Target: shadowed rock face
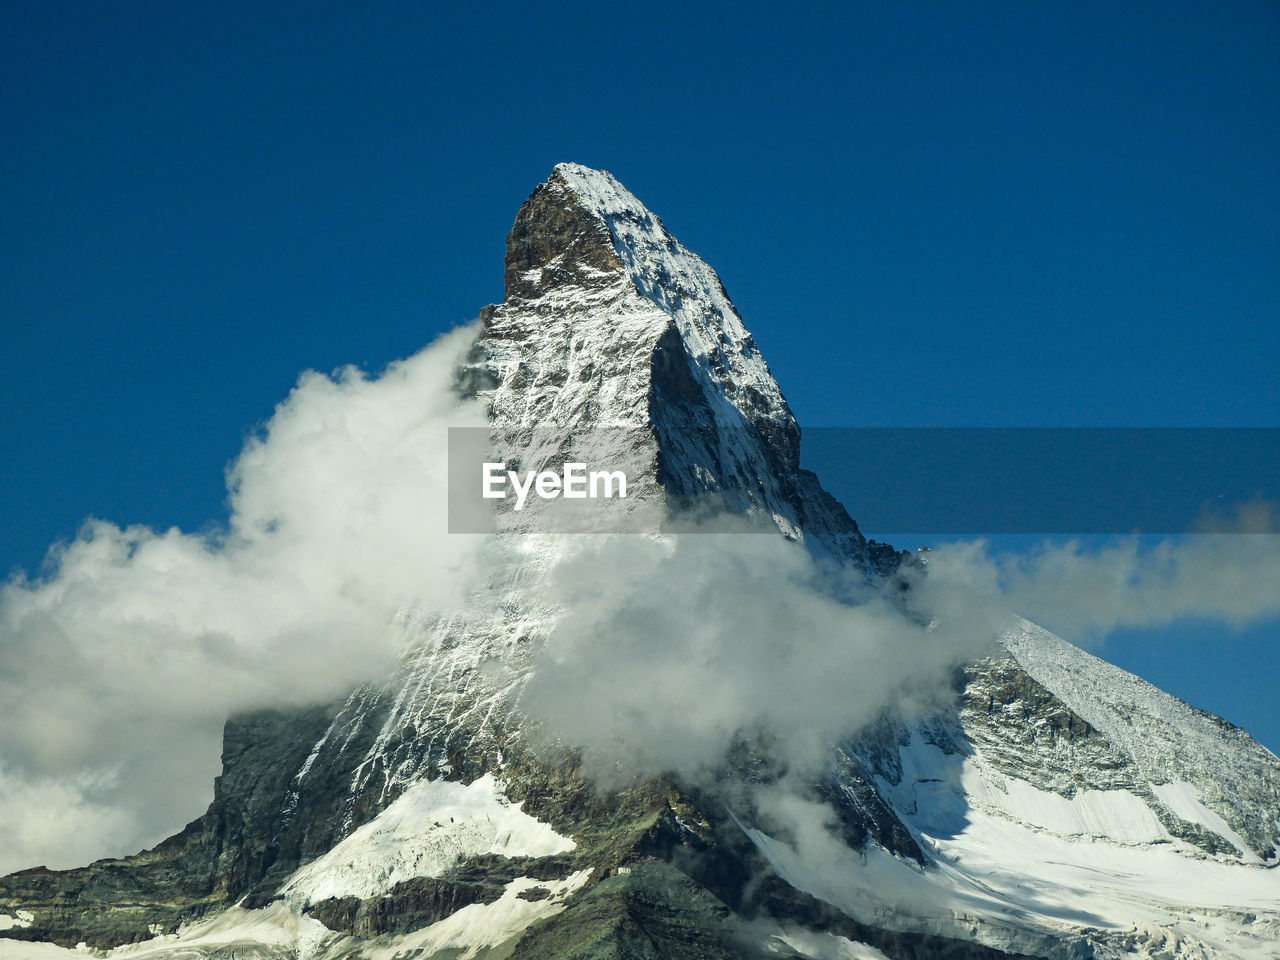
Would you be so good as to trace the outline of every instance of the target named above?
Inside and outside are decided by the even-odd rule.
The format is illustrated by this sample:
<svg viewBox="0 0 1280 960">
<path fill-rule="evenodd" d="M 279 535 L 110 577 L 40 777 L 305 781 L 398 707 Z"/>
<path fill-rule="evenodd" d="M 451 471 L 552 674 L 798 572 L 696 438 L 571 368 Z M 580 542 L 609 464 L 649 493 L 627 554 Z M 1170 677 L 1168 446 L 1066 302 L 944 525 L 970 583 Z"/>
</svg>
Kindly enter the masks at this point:
<svg viewBox="0 0 1280 960">
<path fill-rule="evenodd" d="M 335 933 L 309 956 L 339 960 L 392 938 L 494 908 L 541 911 L 479 956 L 569 960 L 695 960 L 804 955 L 760 932 L 800 926 L 870 944 L 890 957 L 953 960 L 1041 955 L 1084 958 L 1120 943 L 1104 933 L 917 916 L 869 906 L 860 919 L 789 882 L 748 832 L 776 828 L 752 803 L 752 786 L 771 783 L 780 773 L 745 746 L 728 759 L 715 786 L 655 778 L 603 795 L 584 779 L 572 750 L 556 762 L 528 748 L 516 699 L 552 619 L 539 598 L 552 553 L 534 551 L 516 566 L 498 567 L 493 586 L 461 599 L 456 614 L 425 629 L 394 675 L 325 707 L 232 717 L 224 734 L 223 768 L 208 812 L 153 850 L 68 871 L 29 870 L 0 879 L 0 912 L 30 911 L 31 926 L 0 931 L 1 936 L 105 948 L 141 940 L 233 906 L 261 911 L 285 898 L 299 923 L 311 916 Z M 522 205 L 507 240 L 504 303 L 489 307 L 458 383 L 487 403 L 494 438 L 516 447 L 537 441 L 562 445 L 598 426 L 616 431 L 658 478 L 652 497 L 667 511 L 708 504 L 773 526 L 827 561 L 905 585 L 923 572 L 916 560 L 864 537 L 849 514 L 799 464 L 800 429 L 718 278 L 609 174 L 563 163 Z M 807 800 L 832 810 L 832 832 L 856 855 L 890 857 L 913 877 L 938 868 L 932 825 L 962 828 L 967 804 L 956 771 L 967 762 L 1065 799 L 1084 791 L 1127 790 L 1148 804 L 1170 833 L 1212 857 L 1242 854 L 1220 834 L 1177 817 L 1155 794 L 1162 754 L 1139 750 L 1065 702 L 1065 685 L 1043 669 L 1045 644 L 974 663 L 957 675 L 955 704 L 923 722 L 890 716 L 833 750 L 828 772 L 808 787 Z M 291 875 L 373 822 L 415 783 L 444 778 L 470 784 L 490 772 L 503 783 L 506 798 L 575 843 L 572 852 L 540 857 L 469 851 L 435 876 L 411 876 L 374 892 L 306 898 L 284 889 Z M 1279 775 L 1260 754 L 1247 753 L 1259 787 L 1215 797 L 1224 817 L 1261 852 L 1271 843 L 1271 828 L 1257 824 Z M 235 944 L 236 957 L 295 957 L 301 948 L 245 940 Z M 923 809 L 947 777 L 953 811 Z M 177 942 L 173 958 L 225 955 Z M 918 770 L 920 744 L 939 770 Z M 461 947 L 420 953 L 453 959 Z"/>
<path fill-rule="evenodd" d="M 606 224 L 573 198 L 562 174 L 556 172 L 546 183 L 539 185 L 522 206 L 507 237 L 505 263 L 505 296 L 508 303 L 536 300 L 550 289 L 563 286 L 588 287 L 601 284 L 600 274 L 621 275 L 623 267 Z"/>
<path fill-rule="evenodd" d="M 262 712 L 229 720 L 224 731 L 223 774 L 214 781 L 214 800 L 204 815 L 155 848 L 127 858 L 101 860 L 76 870 L 50 871 L 42 867 L 0 878 L 0 910 L 28 909 L 36 915 L 31 927 L 2 933 L 73 946 L 82 941 L 100 949 L 153 937 L 152 925 L 171 932 L 184 920 L 236 901 L 250 892 L 283 854 L 296 856 L 307 826 L 299 823 L 297 835 L 282 841 L 283 805 L 293 773 L 305 758 L 325 721 L 325 711 L 316 709 L 286 713 Z M 315 816 L 312 827 L 324 829 L 323 819 Z"/>
</svg>

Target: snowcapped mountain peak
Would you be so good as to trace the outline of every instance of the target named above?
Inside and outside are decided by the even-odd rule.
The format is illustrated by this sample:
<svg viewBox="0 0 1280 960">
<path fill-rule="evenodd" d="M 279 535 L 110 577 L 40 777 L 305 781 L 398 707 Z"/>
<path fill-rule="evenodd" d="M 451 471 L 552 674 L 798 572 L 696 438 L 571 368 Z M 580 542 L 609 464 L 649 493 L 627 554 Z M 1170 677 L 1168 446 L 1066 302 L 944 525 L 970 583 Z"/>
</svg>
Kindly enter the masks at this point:
<svg viewBox="0 0 1280 960">
<path fill-rule="evenodd" d="M 654 222 L 661 228 L 660 221 L 628 190 L 608 171 L 598 170 L 574 162 L 562 162 L 555 165 L 551 179 L 557 180 L 586 206 L 602 216 L 626 216 L 636 220 Z"/>
<path fill-rule="evenodd" d="M 522 205 L 507 239 L 505 264 L 506 300 L 481 312 L 484 330 L 476 346 L 473 381 L 489 402 L 493 432 L 502 445 L 545 450 L 584 430 L 610 429 L 626 432 L 624 460 L 651 462 L 661 498 L 671 505 L 697 504 L 760 519 L 819 550 L 867 566 L 892 566 L 897 555 L 882 549 L 874 558 L 853 521 L 799 464 L 800 430 L 775 380 L 714 270 L 675 238 L 654 215 L 609 172 L 562 162 Z"/>
<path fill-rule="evenodd" d="M 515 307 L 540 301 L 544 312 L 569 305 L 555 302 L 554 294 L 576 287 L 579 301 L 600 290 L 625 295 L 634 291 L 665 317 L 649 310 L 659 337 L 673 325 L 688 353 L 715 378 L 718 389 L 736 400 L 750 393 L 752 410 L 794 427 L 794 420 L 777 385 L 714 270 L 670 234 L 659 219 L 608 172 L 562 162 L 522 205 L 507 240 L 506 275 L 507 307 Z M 588 312 L 576 311 L 579 322 L 594 319 Z"/>
<path fill-rule="evenodd" d="M 674 325 L 685 349 L 715 379 L 718 390 L 736 400 L 749 396 L 751 410 L 794 427 L 794 420 L 771 374 L 715 272 L 702 259 L 679 243 L 653 214 L 610 173 L 571 163 L 561 163 L 522 205 L 507 239 L 506 270 L 506 307 L 541 302 L 540 314 L 570 305 L 555 302 L 554 295 L 575 287 L 580 301 L 594 292 L 636 293 L 665 316 L 649 311 L 660 336 Z M 579 322 L 593 319 L 588 313 L 576 311 Z"/>
</svg>

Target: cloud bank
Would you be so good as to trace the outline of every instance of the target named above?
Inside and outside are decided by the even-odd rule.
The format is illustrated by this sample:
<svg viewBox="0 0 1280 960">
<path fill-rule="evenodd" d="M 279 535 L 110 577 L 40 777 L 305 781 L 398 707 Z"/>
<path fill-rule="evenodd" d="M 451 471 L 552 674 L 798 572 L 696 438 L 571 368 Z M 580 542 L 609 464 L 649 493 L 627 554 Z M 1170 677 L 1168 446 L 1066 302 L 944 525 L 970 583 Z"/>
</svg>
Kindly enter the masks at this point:
<svg viewBox="0 0 1280 960">
<path fill-rule="evenodd" d="M 800 779 L 829 756 L 829 747 L 891 707 L 910 716 L 950 700 L 953 668 L 988 651 L 1014 615 L 1024 616 L 1082 644 L 1093 642 L 1120 628 L 1155 628 L 1188 618 L 1211 619 L 1234 629 L 1280 615 L 1280 535 L 1206 534 L 1159 541 L 1111 540 L 1102 549 L 1049 541 L 1026 553 L 994 553 L 984 540 L 945 544 L 927 554 L 926 573 L 910 589 L 911 618 L 904 615 L 892 596 L 816 564 L 803 549 L 779 537 L 724 534 L 651 539 L 619 538 L 595 542 L 553 571 L 547 590 L 568 613 L 552 630 L 522 704 L 542 724 L 543 739 L 584 746 L 588 771 L 607 786 L 618 786 L 637 775 L 670 772 L 696 776 L 714 770 L 740 735 L 771 744 L 774 757 Z"/>
<path fill-rule="evenodd" d="M 995 625 L 975 618 L 958 606 L 932 624 L 909 619 L 886 591 L 866 585 L 858 572 L 826 570 L 800 546 L 777 535 L 687 534 L 666 539 L 616 538 L 593 543 L 552 571 L 550 597 L 569 612 L 554 626 L 521 705 L 542 722 L 544 736 L 584 747 L 588 771 L 611 787 L 639 774 L 671 772 L 694 776 L 717 766 L 740 734 L 767 742 L 778 759 L 795 768 L 823 762 L 828 745 L 875 718 L 886 706 L 927 709 L 948 695 L 952 667 L 988 649 Z"/>
<path fill-rule="evenodd" d="M 374 378 L 348 367 L 331 377 L 308 371 L 228 470 L 230 521 L 220 534 L 198 535 L 90 520 L 74 542 L 53 548 L 51 574 L 37 581 L 17 578 L 0 588 L 0 700 L 6 706 L 0 741 L 0 873 L 41 863 L 57 868 L 134 851 L 164 837 L 204 811 L 218 767 L 222 724 L 230 712 L 266 706 L 320 702 L 392 668 L 402 639 L 396 614 L 408 610 L 432 612 L 454 602 L 470 572 L 480 538 L 446 536 L 447 427 L 483 425 L 481 405 L 462 401 L 450 390 L 456 365 L 476 334 L 473 327 L 459 329 Z"/>
</svg>

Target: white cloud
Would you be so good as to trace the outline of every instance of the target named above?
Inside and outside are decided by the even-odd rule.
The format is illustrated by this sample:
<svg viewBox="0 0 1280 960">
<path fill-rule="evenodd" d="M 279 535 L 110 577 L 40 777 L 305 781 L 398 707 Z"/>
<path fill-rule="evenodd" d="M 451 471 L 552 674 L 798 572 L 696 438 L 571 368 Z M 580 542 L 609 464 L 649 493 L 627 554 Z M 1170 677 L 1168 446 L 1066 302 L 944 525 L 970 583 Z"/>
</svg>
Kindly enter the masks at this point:
<svg viewBox="0 0 1280 960">
<path fill-rule="evenodd" d="M 821 760 L 826 745 L 869 721 L 891 702 L 905 708 L 933 704 L 947 692 L 952 666 L 984 649 L 992 634 L 959 611 L 941 626 L 928 627 L 904 617 L 892 599 L 851 573 L 820 569 L 803 548 L 776 535 L 692 534 L 660 541 L 639 537 L 602 539 L 555 569 L 547 589 L 569 613 L 554 627 L 522 702 L 550 737 L 585 746 L 591 772 L 606 783 L 625 780 L 636 774 L 671 770 L 692 775 L 718 764 L 738 733 L 761 734 L 785 762 L 798 767 Z"/>
<path fill-rule="evenodd" d="M 55 570 L 42 581 L 12 580 L 0 590 L 0 696 L 6 714 L 0 737 L 0 872 L 43 863 L 60 868 L 135 850 L 162 838 L 204 810 L 218 766 L 221 725 L 230 711 L 323 701 L 392 668 L 401 639 L 395 614 L 407 608 L 431 611 L 456 601 L 480 538 L 446 536 L 447 427 L 484 424 L 480 404 L 460 401 L 451 389 L 455 366 L 476 335 L 473 327 L 456 331 L 373 379 L 350 367 L 331 378 L 309 371 L 229 470 L 230 520 L 222 535 L 198 535 L 89 521 L 76 541 L 55 548 Z"/>
<path fill-rule="evenodd" d="M 1280 537 L 1269 535 L 1194 535 L 1149 546 L 1127 538 L 1090 551 L 1078 543 L 1046 544 L 1023 554 L 995 554 L 981 541 L 942 545 L 928 555 L 927 572 L 910 590 L 914 620 L 904 617 L 891 596 L 816 564 L 803 549 L 776 536 L 696 534 L 664 539 L 612 538 L 593 543 L 553 571 L 547 590 L 568 613 L 552 631 L 522 703 L 552 740 L 584 745 L 592 774 L 611 787 L 641 773 L 673 771 L 689 775 L 715 767 L 738 734 L 758 734 L 793 771 L 822 760 L 826 748 L 891 706 L 909 712 L 929 708 L 950 697 L 952 668 L 985 651 L 1016 613 L 1083 643 L 1122 627 L 1159 627 L 1187 617 L 1213 618 L 1236 627 L 1280 614 Z"/>
<path fill-rule="evenodd" d="M 1199 534 L 1157 541 L 1125 537 L 1092 549 L 1079 541 L 1047 542 L 1024 553 L 993 553 L 985 540 L 940 545 L 928 555 L 930 589 L 957 597 L 968 596 L 970 604 L 987 606 L 992 618 L 1009 612 L 1024 616 L 1074 641 L 1090 642 L 1121 628 L 1156 628 L 1189 618 L 1212 619 L 1235 629 L 1280 615 L 1280 534 L 1239 533 L 1235 534 Z"/>
</svg>

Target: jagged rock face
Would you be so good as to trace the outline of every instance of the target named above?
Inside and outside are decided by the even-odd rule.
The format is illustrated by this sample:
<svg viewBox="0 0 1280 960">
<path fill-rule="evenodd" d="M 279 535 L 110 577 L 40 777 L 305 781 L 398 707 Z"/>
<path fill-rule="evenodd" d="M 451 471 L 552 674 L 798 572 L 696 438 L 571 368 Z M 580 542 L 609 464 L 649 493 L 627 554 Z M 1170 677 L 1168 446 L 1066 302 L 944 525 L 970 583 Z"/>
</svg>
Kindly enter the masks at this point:
<svg viewBox="0 0 1280 960">
<path fill-rule="evenodd" d="M 607 224 L 576 199 L 567 186 L 563 175 L 558 170 L 546 183 L 539 185 L 521 208 L 506 240 L 505 275 L 505 297 L 508 304 L 535 301 L 552 288 L 566 286 L 578 289 L 587 289 L 618 277 L 624 268 L 614 246 Z"/>
<path fill-rule="evenodd" d="M 946 958 L 1264 955 L 1280 937 L 1277 871 L 1267 869 L 1280 839 L 1280 761 L 1230 725 L 1190 708 L 1029 624 L 1012 631 L 1002 651 L 959 672 L 954 705 L 929 719 L 890 716 L 832 749 L 830 768 L 805 799 L 832 812 L 830 861 L 815 871 L 742 787 L 773 775 L 748 757 L 725 766 L 740 779 L 715 788 L 655 779 L 603 796 L 581 777 L 571 753 L 557 763 L 529 751 L 517 703 L 539 646 L 560 616 L 541 590 L 547 571 L 575 549 L 566 539 L 529 534 L 520 520 L 493 541 L 489 577 L 446 618 L 406 621 L 416 640 L 395 675 L 324 708 L 238 717 L 227 723 L 223 768 L 209 812 L 153 851 L 72 871 L 28 870 L 0 881 L 0 914 L 27 911 L 31 925 L 0 930 L 4 936 L 107 948 L 189 927 L 148 957 L 343 958 L 356 956 L 586 958 L 857 957 Z M 634 507 L 667 524 L 691 510 L 728 510 L 871 578 L 892 577 L 907 560 L 891 548 L 865 539 L 844 509 L 799 464 L 800 429 L 715 273 L 609 174 L 562 163 L 522 206 L 506 243 L 506 301 L 481 311 L 483 328 L 458 379 L 463 389 L 486 400 L 494 444 L 512 451 L 609 453 L 641 467 L 651 479 Z M 1197 888 L 1175 897 L 1145 873 Z"/>
<path fill-rule="evenodd" d="M 473 353 L 474 367 L 465 380 L 489 401 L 494 432 L 503 446 L 519 450 L 558 450 L 583 430 L 608 437 L 611 455 L 647 466 L 657 482 L 647 490 L 670 510 L 699 506 L 757 518 L 831 556 L 884 574 L 902 559 L 891 547 L 867 542 L 845 510 L 799 464 L 800 430 L 766 364 L 714 271 L 667 232 L 660 221 L 608 173 L 562 163 L 522 206 L 507 241 L 505 303 L 483 310 L 484 331 Z"/>
</svg>

